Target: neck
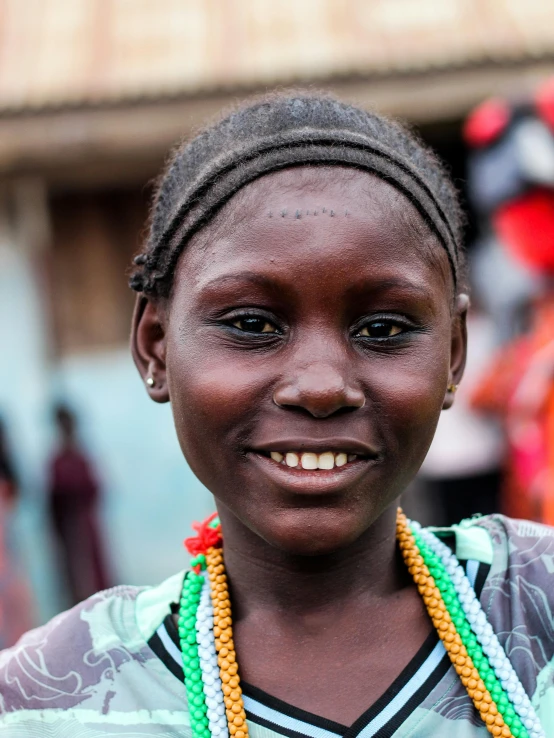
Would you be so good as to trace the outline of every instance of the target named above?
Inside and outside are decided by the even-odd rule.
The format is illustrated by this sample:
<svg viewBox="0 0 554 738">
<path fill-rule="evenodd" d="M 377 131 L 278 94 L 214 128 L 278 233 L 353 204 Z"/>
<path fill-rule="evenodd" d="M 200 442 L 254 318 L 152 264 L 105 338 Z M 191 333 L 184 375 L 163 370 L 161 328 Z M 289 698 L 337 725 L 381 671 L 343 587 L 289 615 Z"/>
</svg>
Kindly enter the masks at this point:
<svg viewBox="0 0 554 738">
<path fill-rule="evenodd" d="M 396 506 L 389 507 L 363 535 L 352 544 L 334 553 L 316 556 L 299 556 L 276 549 L 244 526 L 230 511 L 220 506 L 219 513 L 224 534 L 225 563 L 236 616 L 241 618 L 257 610 L 298 614 L 344 607 L 350 602 L 359 602 L 360 598 L 370 602 L 378 602 L 398 591 L 409 583 L 406 569 L 398 552 L 395 533 Z"/>
</svg>

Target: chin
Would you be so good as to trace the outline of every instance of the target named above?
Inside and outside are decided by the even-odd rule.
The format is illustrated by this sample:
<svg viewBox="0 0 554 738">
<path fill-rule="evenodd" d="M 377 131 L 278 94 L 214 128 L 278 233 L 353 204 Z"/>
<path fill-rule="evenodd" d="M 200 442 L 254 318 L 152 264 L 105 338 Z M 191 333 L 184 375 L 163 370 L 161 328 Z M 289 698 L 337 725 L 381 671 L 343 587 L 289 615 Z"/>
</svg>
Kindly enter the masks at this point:
<svg viewBox="0 0 554 738">
<path fill-rule="evenodd" d="M 269 543 L 284 553 L 297 556 L 322 556 L 336 553 L 354 544 L 370 526 L 374 519 L 357 513 L 351 510 L 323 509 L 315 508 L 299 509 L 278 512 L 272 517 L 270 525 L 264 524 L 263 528 L 257 528 L 257 533 Z"/>
</svg>

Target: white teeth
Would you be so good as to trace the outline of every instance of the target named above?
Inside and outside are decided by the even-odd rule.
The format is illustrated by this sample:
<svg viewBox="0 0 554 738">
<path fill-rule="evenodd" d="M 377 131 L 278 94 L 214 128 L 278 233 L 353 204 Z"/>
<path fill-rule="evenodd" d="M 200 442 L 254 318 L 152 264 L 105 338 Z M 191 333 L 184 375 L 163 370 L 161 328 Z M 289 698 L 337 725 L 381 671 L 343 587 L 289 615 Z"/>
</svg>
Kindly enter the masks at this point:
<svg viewBox="0 0 554 738">
<path fill-rule="evenodd" d="M 319 454 L 312 452 L 288 452 L 285 454 L 275 451 L 271 451 L 270 456 L 273 461 L 286 465 L 291 468 L 301 468 L 307 470 L 331 470 L 335 467 L 341 467 L 350 462 L 354 461 L 358 458 L 356 454 L 336 453 L 330 451 Z"/>
<path fill-rule="evenodd" d="M 347 455 L 344 453 L 338 453 L 335 459 L 335 463 L 337 467 L 340 467 L 346 464 L 348 460 Z"/>
<path fill-rule="evenodd" d="M 324 469 L 329 470 L 334 468 L 335 464 L 335 455 L 331 452 L 325 452 L 320 454 L 318 460 L 318 469 Z"/>
<path fill-rule="evenodd" d="M 287 452 L 289 453 L 286 453 L 285 459 L 287 466 L 292 467 L 296 467 L 298 466 L 299 458 L 297 454 L 291 452 Z"/>
<path fill-rule="evenodd" d="M 318 468 L 318 455 L 314 453 L 303 453 L 301 457 L 301 464 L 303 469 L 313 470 Z"/>
</svg>

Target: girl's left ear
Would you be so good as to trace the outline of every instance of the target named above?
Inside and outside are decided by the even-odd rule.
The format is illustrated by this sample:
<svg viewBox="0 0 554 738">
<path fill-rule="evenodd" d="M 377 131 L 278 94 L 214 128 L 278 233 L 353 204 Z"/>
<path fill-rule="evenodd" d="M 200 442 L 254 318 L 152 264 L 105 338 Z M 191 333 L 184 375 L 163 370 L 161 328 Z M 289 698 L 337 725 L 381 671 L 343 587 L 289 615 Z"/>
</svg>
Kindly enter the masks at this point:
<svg viewBox="0 0 554 738">
<path fill-rule="evenodd" d="M 131 341 L 131 350 L 133 358 L 143 382 L 151 399 L 159 403 L 169 402 L 169 395 L 166 378 L 165 345 L 165 331 L 161 305 L 143 296 L 139 296 L 135 305 L 132 322 Z"/>
<path fill-rule="evenodd" d="M 443 409 L 448 409 L 453 405 L 456 389 L 462 378 L 465 367 L 467 354 L 467 313 L 470 302 L 467 294 L 461 293 L 456 298 L 456 303 L 452 321 L 450 361 L 449 379 L 443 404 Z"/>
</svg>

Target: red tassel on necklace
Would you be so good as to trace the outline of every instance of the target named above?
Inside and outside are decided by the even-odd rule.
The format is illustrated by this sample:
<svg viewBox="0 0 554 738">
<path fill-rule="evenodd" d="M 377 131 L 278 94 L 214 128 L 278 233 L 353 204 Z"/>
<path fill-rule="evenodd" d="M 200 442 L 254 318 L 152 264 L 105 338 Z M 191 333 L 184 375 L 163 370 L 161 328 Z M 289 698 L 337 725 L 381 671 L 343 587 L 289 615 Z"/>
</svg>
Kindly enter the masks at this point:
<svg viewBox="0 0 554 738">
<path fill-rule="evenodd" d="M 211 548 L 220 548 L 222 545 L 222 539 L 221 526 L 218 524 L 215 528 L 210 526 L 213 520 L 218 517 L 217 513 L 214 513 L 201 523 L 195 522 L 192 527 L 197 532 L 196 536 L 188 538 L 184 540 L 184 545 L 191 555 L 196 556 L 199 554 L 205 554 Z"/>
</svg>

